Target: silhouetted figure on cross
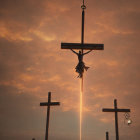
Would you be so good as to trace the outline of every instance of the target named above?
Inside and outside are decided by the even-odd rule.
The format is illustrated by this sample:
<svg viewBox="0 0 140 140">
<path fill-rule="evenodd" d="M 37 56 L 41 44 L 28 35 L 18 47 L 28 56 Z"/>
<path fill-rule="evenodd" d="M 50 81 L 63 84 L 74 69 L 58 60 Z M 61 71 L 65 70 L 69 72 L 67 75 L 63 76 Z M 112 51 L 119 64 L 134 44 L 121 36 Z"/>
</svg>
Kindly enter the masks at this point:
<svg viewBox="0 0 140 140">
<path fill-rule="evenodd" d="M 89 51 L 85 53 L 82 53 L 82 51 L 78 51 L 80 52 L 78 53 L 72 49 L 70 50 L 78 56 L 78 59 L 79 61 L 76 67 L 75 68 L 77 73 L 79 73 L 79 76 L 77 77 L 82 78 L 84 71 L 85 69 L 87 71 L 89 67 L 85 66 L 85 65 L 83 61 L 83 56 L 86 54 L 90 53 L 92 50 Z"/>
<path fill-rule="evenodd" d="M 104 44 L 97 44 L 93 43 L 95 44 L 84 43 L 84 26 L 85 12 L 86 6 L 84 4 L 84 0 L 83 1 L 83 5 L 81 6 L 82 10 L 82 24 L 81 28 L 82 26 L 81 35 L 81 43 L 61 43 L 61 49 L 71 49 L 71 51 L 72 51 L 78 56 L 79 62 L 76 67 L 75 66 L 76 72 L 80 75 L 77 77 L 82 78 L 83 78 L 84 69 L 85 71 L 86 69 L 86 72 L 89 67 L 85 66 L 84 62 L 83 61 L 83 57 L 84 55 L 89 53 L 90 52 L 91 52 L 91 50 L 104 50 Z M 75 49 L 79 50 L 83 50 L 82 51 L 78 51 L 80 52 L 78 53 L 74 51 Z M 85 53 L 82 52 L 86 50 L 90 50 L 90 51 L 89 51 Z"/>
</svg>

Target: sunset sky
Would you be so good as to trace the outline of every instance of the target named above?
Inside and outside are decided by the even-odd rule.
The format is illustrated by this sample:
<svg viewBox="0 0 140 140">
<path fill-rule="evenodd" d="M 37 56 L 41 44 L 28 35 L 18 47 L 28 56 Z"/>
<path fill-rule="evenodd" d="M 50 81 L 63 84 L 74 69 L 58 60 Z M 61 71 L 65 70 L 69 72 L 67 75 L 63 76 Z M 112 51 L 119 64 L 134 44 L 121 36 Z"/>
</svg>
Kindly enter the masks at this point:
<svg viewBox="0 0 140 140">
<path fill-rule="evenodd" d="M 61 42 L 81 43 L 81 10 L 82 0 L 0 0 L 0 140 L 32 140 L 33 137 L 37 140 L 44 140 L 45 134 L 46 112 L 46 107 L 40 107 L 40 102 L 46 102 L 48 99 L 48 92 L 52 91 L 52 101 L 58 101 L 62 104 L 59 106 L 51 107 L 50 127 L 49 136 L 49 140 L 79 140 L 79 124 L 80 82 L 75 71 L 75 67 L 78 62 L 76 55 L 69 50 L 61 50 Z M 119 113 L 119 128 L 120 140 L 140 140 L 140 0 L 84 0 L 87 7 L 85 11 L 85 43 L 104 43 L 104 51 L 93 51 L 84 57 L 84 61 L 90 68 L 84 75 L 83 115 L 82 134 L 82 140 L 105 140 L 105 132 L 109 130 L 110 140 L 115 140 L 114 113 L 108 113 L 102 112 L 102 108 L 113 108 L 113 100 L 117 99 L 119 108 L 131 108 L 131 118 L 133 122 L 131 127 L 124 123 L 124 113 Z"/>
</svg>

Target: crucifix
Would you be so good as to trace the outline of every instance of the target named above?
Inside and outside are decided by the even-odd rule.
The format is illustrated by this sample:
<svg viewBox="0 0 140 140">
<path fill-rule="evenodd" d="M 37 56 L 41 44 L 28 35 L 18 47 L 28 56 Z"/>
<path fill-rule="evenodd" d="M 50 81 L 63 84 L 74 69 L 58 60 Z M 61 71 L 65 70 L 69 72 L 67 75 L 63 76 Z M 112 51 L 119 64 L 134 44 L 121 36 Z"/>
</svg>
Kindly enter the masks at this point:
<svg viewBox="0 0 140 140">
<path fill-rule="evenodd" d="M 106 132 L 106 140 L 109 140 L 109 132 Z"/>
<path fill-rule="evenodd" d="M 49 128 L 49 124 L 50 110 L 50 106 L 55 106 L 60 105 L 60 102 L 51 102 L 51 92 L 48 92 L 48 102 L 44 102 L 40 103 L 40 106 L 47 106 L 47 115 L 46 128 L 45 140 L 48 140 L 48 134 Z"/>
<path fill-rule="evenodd" d="M 118 109 L 117 106 L 117 99 L 115 99 L 114 102 L 114 109 L 107 108 L 103 108 L 102 111 L 105 112 L 114 112 L 115 114 L 115 126 L 116 136 L 116 140 L 119 140 L 119 136 L 118 125 L 118 112 L 130 112 L 130 109 Z"/>
<path fill-rule="evenodd" d="M 85 11 L 86 7 L 84 3 L 84 0 L 83 1 L 83 5 L 81 6 L 82 10 L 82 21 L 81 36 L 81 43 L 61 43 L 61 49 L 69 49 L 78 56 L 79 62 L 75 69 L 76 69 L 76 72 L 79 73 L 79 76 L 77 77 L 82 78 L 83 76 L 84 70 L 86 70 L 86 72 L 89 67 L 85 66 L 84 62 L 83 61 L 83 56 L 88 53 L 92 51 L 93 50 L 103 50 L 104 48 L 104 44 L 94 44 L 84 43 L 84 25 Z M 80 51 L 79 52 L 79 53 L 73 50 L 73 49 L 78 50 L 82 50 Z M 91 50 L 89 51 L 85 53 L 84 54 L 84 50 Z"/>
</svg>

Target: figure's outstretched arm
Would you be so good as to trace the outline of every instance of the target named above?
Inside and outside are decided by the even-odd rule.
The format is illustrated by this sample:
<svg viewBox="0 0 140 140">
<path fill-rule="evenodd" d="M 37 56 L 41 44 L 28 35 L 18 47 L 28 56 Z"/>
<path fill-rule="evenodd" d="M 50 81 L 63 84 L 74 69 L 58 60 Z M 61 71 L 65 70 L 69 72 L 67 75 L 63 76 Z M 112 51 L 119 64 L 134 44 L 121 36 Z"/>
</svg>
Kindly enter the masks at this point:
<svg viewBox="0 0 140 140">
<path fill-rule="evenodd" d="M 70 49 L 72 52 L 78 55 L 79 54 L 72 49 Z"/>
<path fill-rule="evenodd" d="M 83 54 L 84 55 L 90 53 L 92 50 L 89 51 Z"/>
</svg>

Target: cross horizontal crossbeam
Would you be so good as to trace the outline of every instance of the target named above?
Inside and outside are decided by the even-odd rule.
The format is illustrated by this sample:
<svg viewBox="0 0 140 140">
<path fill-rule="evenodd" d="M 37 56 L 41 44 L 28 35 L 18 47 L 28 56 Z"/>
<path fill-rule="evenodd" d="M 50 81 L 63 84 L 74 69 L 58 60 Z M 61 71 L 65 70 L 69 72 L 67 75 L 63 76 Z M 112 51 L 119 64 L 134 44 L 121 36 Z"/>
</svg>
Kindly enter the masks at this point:
<svg viewBox="0 0 140 140">
<path fill-rule="evenodd" d="M 130 109 L 113 109 L 105 108 L 101 110 L 104 112 L 130 112 Z"/>
<path fill-rule="evenodd" d="M 42 102 L 41 104 L 40 102 L 40 106 L 51 106 L 60 105 L 60 102 L 49 102 L 51 103 L 46 102 Z"/>
<path fill-rule="evenodd" d="M 91 44 L 83 43 L 85 44 L 81 43 L 61 43 L 61 49 L 78 49 L 91 50 L 104 50 L 104 44 Z"/>
</svg>

